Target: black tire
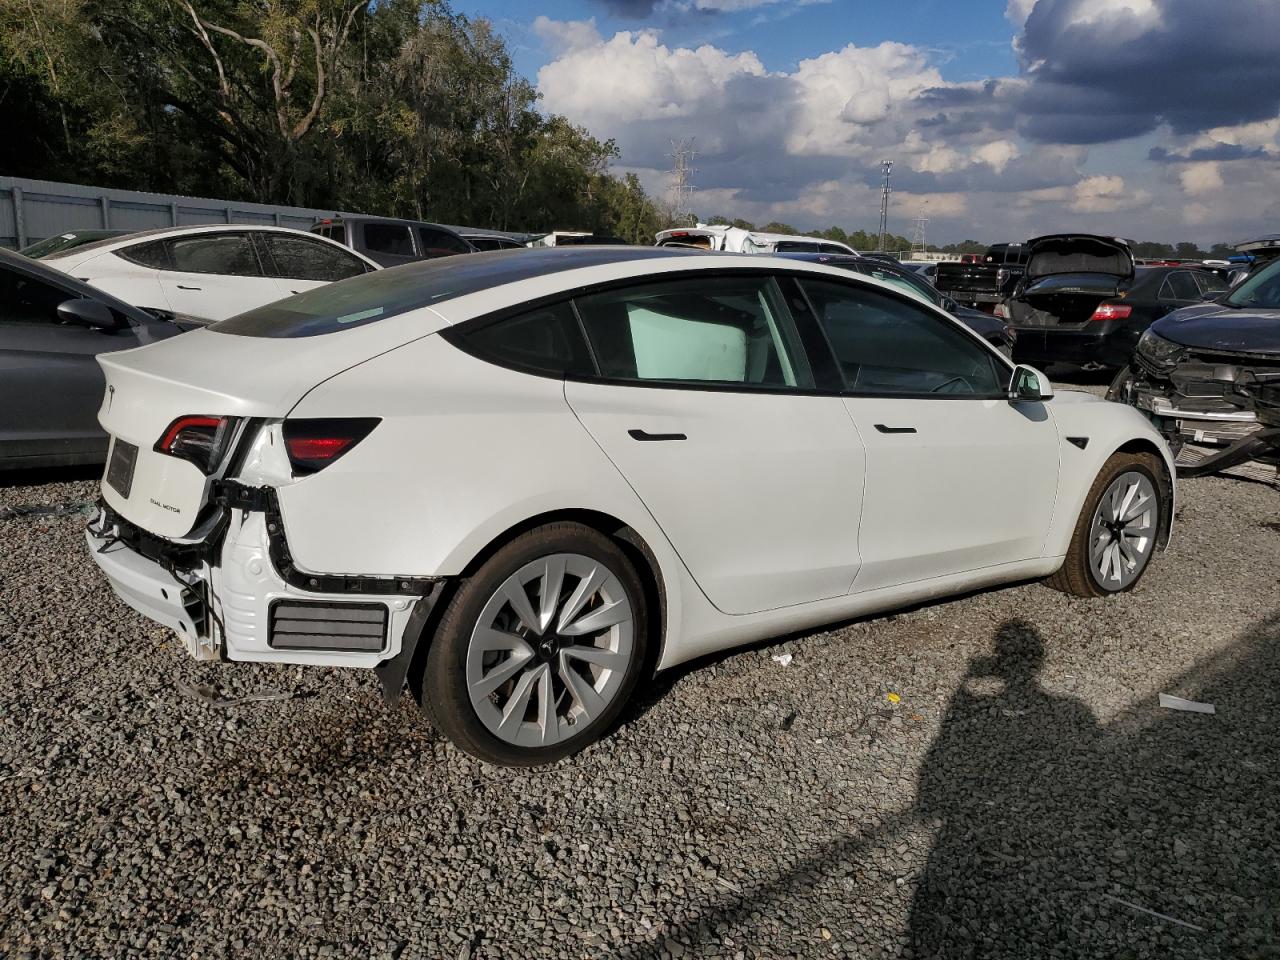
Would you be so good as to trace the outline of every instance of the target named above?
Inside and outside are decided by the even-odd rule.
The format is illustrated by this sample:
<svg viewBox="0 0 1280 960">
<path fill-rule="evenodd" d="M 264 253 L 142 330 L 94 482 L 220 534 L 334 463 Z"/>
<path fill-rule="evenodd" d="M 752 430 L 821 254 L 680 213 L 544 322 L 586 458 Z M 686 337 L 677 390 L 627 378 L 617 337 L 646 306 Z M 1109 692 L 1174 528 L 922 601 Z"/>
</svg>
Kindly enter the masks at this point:
<svg viewBox="0 0 1280 960">
<path fill-rule="evenodd" d="M 484 761 L 502 766 L 527 767 L 555 762 L 586 747 L 612 728 L 648 665 L 650 640 L 644 587 L 633 566 L 617 543 L 590 527 L 575 522 L 556 522 L 532 529 L 502 546 L 459 586 L 442 617 L 425 661 L 424 670 L 416 689 L 421 691 L 420 706 L 441 732 L 459 748 Z M 564 553 L 580 554 L 604 565 L 619 581 L 632 608 L 632 654 L 617 692 L 604 710 L 567 739 L 545 747 L 518 746 L 493 734 L 479 718 L 467 690 L 466 659 L 471 637 L 486 604 L 504 582 L 523 567 L 543 557 Z"/>
<path fill-rule="evenodd" d="M 1149 453 L 1116 453 L 1106 461 L 1087 494 L 1062 567 L 1044 582 L 1047 586 L 1065 593 L 1084 598 L 1098 598 L 1131 591 L 1146 574 L 1156 549 L 1155 544 L 1135 580 L 1118 589 L 1109 589 L 1098 583 L 1090 568 L 1089 539 L 1091 525 L 1103 494 L 1117 477 L 1131 471 L 1146 475 L 1157 493 L 1156 539 L 1167 523 L 1164 513 L 1168 505 L 1169 482 L 1163 462 L 1157 455 Z"/>
</svg>

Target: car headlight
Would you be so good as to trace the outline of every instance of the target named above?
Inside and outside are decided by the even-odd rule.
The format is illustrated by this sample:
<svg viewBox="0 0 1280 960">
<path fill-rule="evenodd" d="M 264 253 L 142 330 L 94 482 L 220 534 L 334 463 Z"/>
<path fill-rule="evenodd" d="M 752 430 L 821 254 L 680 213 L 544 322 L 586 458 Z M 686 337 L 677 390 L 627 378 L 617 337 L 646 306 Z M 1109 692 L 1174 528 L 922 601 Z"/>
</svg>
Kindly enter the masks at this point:
<svg viewBox="0 0 1280 960">
<path fill-rule="evenodd" d="M 1171 365 L 1177 362 L 1178 357 L 1184 350 L 1183 346 L 1159 336 L 1148 329 L 1141 336 L 1137 345 L 1137 352 L 1152 362 L 1161 365 Z"/>
</svg>

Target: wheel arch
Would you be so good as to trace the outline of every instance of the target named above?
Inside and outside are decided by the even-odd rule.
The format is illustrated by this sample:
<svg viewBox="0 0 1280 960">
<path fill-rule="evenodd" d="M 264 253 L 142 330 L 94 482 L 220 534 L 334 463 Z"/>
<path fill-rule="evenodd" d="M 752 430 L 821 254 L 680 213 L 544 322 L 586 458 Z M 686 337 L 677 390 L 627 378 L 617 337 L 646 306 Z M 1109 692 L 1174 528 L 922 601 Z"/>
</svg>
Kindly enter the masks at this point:
<svg viewBox="0 0 1280 960">
<path fill-rule="evenodd" d="M 1150 454 L 1154 456 L 1162 469 L 1160 488 L 1161 503 L 1160 524 L 1157 541 L 1160 548 L 1166 548 L 1170 543 L 1174 508 L 1174 472 L 1169 462 L 1167 451 L 1162 450 L 1155 441 L 1142 437 L 1136 437 L 1127 441 L 1114 450 L 1107 459 L 1116 454 Z"/>
<path fill-rule="evenodd" d="M 530 530 L 555 522 L 577 522 L 596 531 L 617 543 L 632 564 L 644 587 L 646 608 L 655 613 L 650 627 L 651 639 L 644 675 L 651 675 L 660 660 L 667 637 L 668 607 L 667 586 L 659 561 L 643 536 L 625 521 L 603 511 L 581 508 L 568 508 L 547 511 L 530 516 L 511 525 L 493 537 L 472 556 L 457 577 L 451 578 L 413 638 L 405 638 L 405 647 L 411 645 L 406 675 L 415 696 L 420 697 L 418 685 L 438 624 L 461 582 L 473 575 L 503 546 Z"/>
</svg>

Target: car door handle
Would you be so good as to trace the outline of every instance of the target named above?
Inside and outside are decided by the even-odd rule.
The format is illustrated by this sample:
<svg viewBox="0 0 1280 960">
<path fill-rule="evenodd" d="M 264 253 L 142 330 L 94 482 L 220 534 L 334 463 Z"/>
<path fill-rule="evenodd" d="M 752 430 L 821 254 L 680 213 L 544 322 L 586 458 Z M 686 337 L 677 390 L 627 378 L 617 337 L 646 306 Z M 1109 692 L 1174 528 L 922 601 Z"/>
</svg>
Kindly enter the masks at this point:
<svg viewBox="0 0 1280 960">
<path fill-rule="evenodd" d="M 917 432 L 916 428 L 908 426 L 900 427 L 890 426 L 878 423 L 873 425 L 877 431 L 883 434 L 913 434 Z"/>
<path fill-rule="evenodd" d="M 182 290 L 199 291 L 203 289 L 200 287 L 177 284 L 177 288 Z"/>
<path fill-rule="evenodd" d="M 688 439 L 685 433 L 650 433 L 641 429 L 630 429 L 628 432 L 629 436 L 638 441 L 682 441 Z"/>
</svg>

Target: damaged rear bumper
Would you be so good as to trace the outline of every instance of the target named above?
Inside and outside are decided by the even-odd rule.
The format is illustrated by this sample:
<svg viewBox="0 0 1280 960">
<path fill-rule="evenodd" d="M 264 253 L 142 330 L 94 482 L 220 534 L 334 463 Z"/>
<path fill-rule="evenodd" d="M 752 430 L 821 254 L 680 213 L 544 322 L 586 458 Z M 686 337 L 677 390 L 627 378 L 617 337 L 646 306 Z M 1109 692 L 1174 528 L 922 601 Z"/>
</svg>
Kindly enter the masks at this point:
<svg viewBox="0 0 1280 960">
<path fill-rule="evenodd" d="M 85 532 L 91 555 L 119 597 L 133 609 L 177 632 L 190 656 L 200 660 L 248 661 L 377 668 L 389 700 L 398 696 L 418 636 L 445 583 L 444 578 L 366 576 L 312 572 L 301 569 L 293 562 L 273 490 L 223 482 L 197 535 L 179 542 L 150 535 L 103 504 Z"/>
</svg>

